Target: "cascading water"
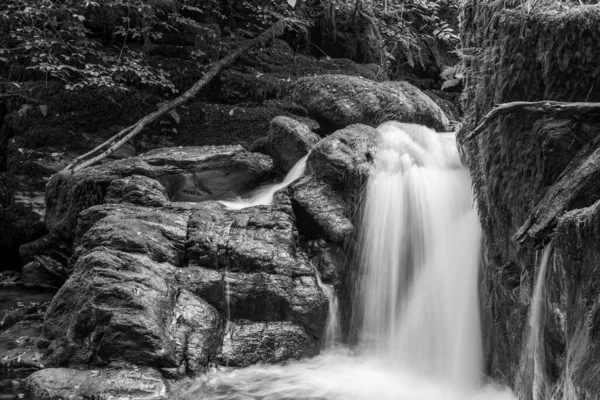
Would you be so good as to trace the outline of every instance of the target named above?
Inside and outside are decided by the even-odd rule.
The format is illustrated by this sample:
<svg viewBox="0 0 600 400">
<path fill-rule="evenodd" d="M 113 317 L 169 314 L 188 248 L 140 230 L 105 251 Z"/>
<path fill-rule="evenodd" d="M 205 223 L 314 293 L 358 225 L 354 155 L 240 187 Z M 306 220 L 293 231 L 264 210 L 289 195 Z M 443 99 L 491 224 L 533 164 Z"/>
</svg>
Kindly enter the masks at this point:
<svg viewBox="0 0 600 400">
<path fill-rule="evenodd" d="M 427 375 L 463 386 L 476 387 L 480 378 L 482 357 L 477 285 L 481 236 L 477 215 L 473 203 L 468 172 L 461 165 L 456 145 L 425 127 L 390 122 L 378 127 L 384 138 L 366 192 L 361 231 L 363 277 L 360 308 L 362 312 L 362 338 L 378 357 L 408 365 Z"/>
<path fill-rule="evenodd" d="M 317 282 L 319 286 L 325 294 L 329 303 L 328 313 L 322 341 L 324 350 L 333 348 L 340 343 L 341 330 L 339 318 L 339 302 L 333 286 L 325 284 L 322 282 L 320 274 L 317 271 Z"/>
<path fill-rule="evenodd" d="M 546 301 L 546 281 L 548 264 L 553 250 L 553 245 L 551 241 L 544 248 L 535 282 L 532 298 L 529 319 L 529 331 L 524 352 L 525 358 L 522 362 L 521 369 L 521 380 L 520 387 L 523 397 L 527 399 L 538 400 L 546 399 L 549 395 L 549 389 L 546 368 L 546 357 L 544 343 L 544 328 L 546 317 L 545 313 Z"/>
<path fill-rule="evenodd" d="M 316 358 L 279 365 L 257 365 L 243 369 L 210 373 L 199 379 L 182 385 L 179 397 L 184 399 L 353 400 L 387 399 L 392 400 L 483 399 L 488 400 L 515 399 L 509 391 L 479 386 L 482 378 L 479 304 L 477 291 L 481 233 L 472 198 L 470 177 L 460 161 L 453 134 L 438 134 L 422 126 L 390 122 L 378 127 L 384 138 L 365 192 L 359 238 L 360 250 L 359 296 L 355 305 L 356 322 L 360 327 L 359 347 L 352 351 L 334 345 Z M 321 283 L 330 300 L 330 316 L 326 336 L 335 338 L 337 315 L 334 292 Z"/>
<path fill-rule="evenodd" d="M 231 201 L 220 201 L 220 203 L 225 205 L 228 209 L 241 209 L 249 207 L 264 205 L 271 205 L 276 192 L 286 187 L 303 176 L 305 172 L 308 155 L 306 155 L 297 162 L 287 174 L 282 182 L 265 186 L 257 190 L 248 198 L 241 198 Z"/>
</svg>

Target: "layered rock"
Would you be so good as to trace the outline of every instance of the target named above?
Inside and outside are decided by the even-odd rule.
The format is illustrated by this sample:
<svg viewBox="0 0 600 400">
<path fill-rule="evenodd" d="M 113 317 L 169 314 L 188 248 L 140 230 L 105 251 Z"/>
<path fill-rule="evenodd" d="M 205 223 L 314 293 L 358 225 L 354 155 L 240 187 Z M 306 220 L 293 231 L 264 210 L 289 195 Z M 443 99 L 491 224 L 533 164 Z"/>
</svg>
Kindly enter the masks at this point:
<svg viewBox="0 0 600 400">
<path fill-rule="evenodd" d="M 156 368 L 165 378 L 200 373 L 213 364 L 239 367 L 261 362 L 279 362 L 318 354 L 329 303 L 315 274 L 320 273 L 324 282 L 338 284 L 341 264 L 338 256 L 343 245 L 353 234 L 352 203 L 368 175 L 380 138 L 376 129 L 363 125 L 353 125 L 319 141 L 313 148 L 309 160 L 309 175 L 276 194 L 274 205 L 232 210 L 210 199 L 226 191 L 252 185 L 271 172 L 270 158 L 235 147 L 176 149 L 160 150 L 125 161 L 114 162 L 53 179 L 48 192 L 53 235 L 71 236 L 74 250 L 69 262 L 69 278 L 52 301 L 45 318 L 44 335 L 48 341 L 43 360 L 45 366 L 85 366 L 106 367 L 119 363 Z M 196 195 L 195 202 L 181 202 L 181 191 L 190 188 L 186 176 L 195 178 L 194 189 L 211 195 Z M 230 176 L 225 188 L 219 186 Z"/>
<path fill-rule="evenodd" d="M 298 228 L 306 237 L 317 238 L 322 237 L 333 243 L 341 244 L 354 232 L 354 226 L 351 220 L 351 205 L 333 190 L 330 185 L 310 177 L 304 177 L 293 183 L 290 187 L 293 208 L 298 218 Z"/>
<path fill-rule="evenodd" d="M 61 173 L 53 176 L 46 189 L 46 212 L 45 221 L 51 232 L 69 241 L 73 241 L 78 214 L 85 209 L 97 204 L 118 201 L 150 206 L 160 206 L 170 200 L 183 201 L 197 201 L 233 197 L 244 192 L 269 175 L 272 170 L 272 161 L 266 156 L 246 151 L 240 146 L 220 146 L 216 147 L 199 147 L 175 148 L 155 150 L 137 157 L 105 164 L 98 167 L 79 171 L 73 174 Z"/>
<path fill-rule="evenodd" d="M 439 106 L 429 97 L 419 89 L 406 82 L 374 82 L 364 78 L 339 75 L 324 75 L 299 79 L 295 84 L 293 96 L 294 100 L 306 108 L 311 116 L 326 126 L 340 128 L 359 123 L 374 126 L 389 120 L 397 120 L 402 122 L 422 124 L 439 131 L 447 131 L 451 128 L 448 119 Z"/>
<path fill-rule="evenodd" d="M 307 169 L 309 174 L 329 185 L 346 200 L 354 205 L 358 199 L 358 193 L 365 183 L 369 173 L 378 147 L 381 141 L 381 134 L 375 129 L 365 125 L 355 124 L 339 130 L 325 138 L 315 145 L 308 158 Z"/>
<path fill-rule="evenodd" d="M 316 354 L 326 315 L 327 301 L 307 261 L 308 257 L 299 247 L 289 200 L 286 205 L 231 211 L 219 203 L 207 202 L 194 205 L 155 208 L 126 204 L 110 204 L 94 206 L 81 213 L 75 242 L 78 246 L 71 261 L 73 271 L 70 278 L 55 297 L 46 315 L 45 336 L 53 341 L 45 355 L 49 365 L 82 364 L 106 365 L 111 362 L 120 361 L 156 367 L 169 377 L 185 373 L 199 373 L 212 363 L 246 365 L 260 361 L 271 362 Z M 240 330 L 239 335 L 231 336 L 232 330 Z"/>
</svg>

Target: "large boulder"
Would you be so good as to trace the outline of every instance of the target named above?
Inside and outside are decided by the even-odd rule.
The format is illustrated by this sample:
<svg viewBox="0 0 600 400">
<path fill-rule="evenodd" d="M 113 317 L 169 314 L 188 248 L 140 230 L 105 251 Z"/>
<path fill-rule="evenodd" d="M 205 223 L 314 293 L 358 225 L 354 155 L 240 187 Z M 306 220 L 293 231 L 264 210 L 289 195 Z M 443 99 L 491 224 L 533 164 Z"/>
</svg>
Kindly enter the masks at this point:
<svg viewBox="0 0 600 400">
<path fill-rule="evenodd" d="M 311 175 L 328 184 L 347 201 L 354 205 L 359 193 L 366 181 L 370 172 L 376 152 L 382 138 L 380 132 L 373 128 L 362 124 L 355 124 L 339 130 L 323 139 L 315 145 L 308 158 L 307 165 L 307 175 Z"/>
<path fill-rule="evenodd" d="M 190 267 L 198 267 L 198 273 L 190 279 L 191 290 L 201 296 L 231 318 L 255 321 L 291 321 L 299 324 L 315 338 L 320 336 L 326 316 L 327 300 L 317 282 L 307 256 L 300 247 L 291 209 L 288 199 L 285 204 L 272 207 L 254 207 L 231 212 L 215 202 L 202 204 L 190 216 L 187 254 Z"/>
<path fill-rule="evenodd" d="M 78 216 L 81 211 L 94 205 L 110 202 L 125 202 L 148 206 L 162 206 L 170 200 L 179 201 L 199 201 L 235 197 L 251 188 L 271 173 L 273 166 L 270 158 L 261 154 L 248 152 L 240 146 L 218 146 L 216 147 L 200 147 L 172 148 L 155 150 L 140 156 L 109 163 L 93 168 L 89 168 L 73 173 L 62 173 L 54 175 L 46 187 L 46 209 L 45 222 L 51 232 L 68 241 L 73 241 Z"/>
<path fill-rule="evenodd" d="M 184 255 L 189 213 L 185 211 L 169 211 L 130 205 L 106 205 L 93 207 L 82 213 L 79 228 L 78 247 L 73 258 L 74 269 L 71 277 L 56 295 L 46 314 L 45 323 L 45 336 L 53 341 L 46 356 L 50 365 L 73 364 L 77 363 L 103 365 L 115 361 L 123 361 L 162 368 L 190 370 L 192 366 L 186 364 L 189 341 L 198 343 L 197 334 L 206 342 L 218 341 L 224 324 L 222 315 L 201 299 L 190 297 L 177 285 L 176 274 Z M 197 351 L 192 355 L 197 359 L 211 359 L 218 352 L 218 346 L 189 346 Z"/>
<path fill-rule="evenodd" d="M 306 108 L 311 116 L 323 125 L 332 128 L 342 128 L 348 125 L 360 123 L 375 126 L 389 120 L 396 120 L 401 122 L 422 124 L 439 131 L 448 131 L 451 127 L 448 119 L 440 107 L 430 98 L 417 88 L 406 82 L 388 82 L 378 83 L 364 78 L 339 75 L 323 75 L 299 79 L 295 84 L 293 95 L 294 100 Z"/>
<path fill-rule="evenodd" d="M 125 204 L 108 204 L 91 207 L 80 214 L 75 243 L 77 248 L 71 260 L 72 274 L 53 300 L 46 314 L 44 335 L 51 341 L 44 361 L 50 365 L 91 364 L 101 366 L 121 361 L 158 368 L 168 376 L 180 376 L 185 373 L 199 373 L 215 362 L 240 366 L 258 362 L 274 362 L 316 354 L 327 313 L 327 300 L 303 251 L 300 246 L 289 199 L 283 198 L 278 205 L 229 210 L 215 202 L 173 204 L 162 208 Z M 227 338 L 235 325 L 241 334 Z M 286 333 L 276 338 L 278 331 Z"/>
<path fill-rule="evenodd" d="M 299 325 L 289 322 L 261 322 L 251 323 L 243 322 L 239 324 L 231 324 L 223 343 L 223 351 L 221 355 L 221 363 L 233 367 L 241 367 L 267 360 L 271 362 L 278 363 L 291 359 L 297 359 L 311 355 L 315 355 L 318 351 L 313 338 Z"/>
<path fill-rule="evenodd" d="M 347 202 L 327 184 L 310 177 L 304 177 L 291 184 L 290 189 L 293 207 L 298 219 L 298 229 L 306 236 L 312 238 L 322 237 L 334 243 L 341 243 L 353 233 L 354 228 L 351 218 L 351 204 Z"/>
<path fill-rule="evenodd" d="M 25 381 L 25 387 L 32 395 L 47 398 L 60 398 L 74 400 L 94 399 L 99 400 L 124 399 L 135 400 L 165 400 L 170 398 L 167 383 L 158 371 L 150 368 L 130 367 L 128 368 L 114 368 L 102 370 L 81 370 L 65 368 L 49 368 L 38 371 L 30 375 Z"/>
<path fill-rule="evenodd" d="M 305 124 L 289 117 L 279 116 L 271 121 L 269 125 L 269 133 L 267 137 L 260 139 L 254 143 L 251 149 L 260 148 L 260 151 L 271 156 L 273 160 L 275 168 L 285 172 L 289 171 L 301 158 L 305 156 L 321 138 L 315 133 Z"/>
</svg>

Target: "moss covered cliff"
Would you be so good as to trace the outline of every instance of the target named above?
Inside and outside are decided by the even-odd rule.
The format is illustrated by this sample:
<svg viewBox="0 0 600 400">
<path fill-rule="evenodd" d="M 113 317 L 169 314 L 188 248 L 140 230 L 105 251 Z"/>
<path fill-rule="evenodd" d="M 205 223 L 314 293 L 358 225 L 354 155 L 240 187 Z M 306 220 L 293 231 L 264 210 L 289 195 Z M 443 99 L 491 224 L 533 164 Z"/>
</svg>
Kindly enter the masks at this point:
<svg viewBox="0 0 600 400">
<path fill-rule="evenodd" d="M 486 263 L 482 270 L 481 288 L 487 373 L 515 388 L 522 398 L 549 398 L 551 392 L 562 390 L 573 365 L 567 356 L 574 337 L 567 335 L 574 323 L 570 316 L 579 305 L 557 299 L 571 298 L 576 286 L 562 286 L 561 270 L 569 269 L 572 265 L 556 263 L 550 269 L 551 289 L 545 299 L 543 335 L 545 354 L 532 356 L 526 351 L 526 338 L 530 331 L 528 325 L 534 279 L 541 257 L 541 247 L 552 238 L 520 245 L 513 240 L 513 235 L 524 224 L 532 210 L 583 146 L 600 133 L 600 126 L 571 119 L 555 119 L 525 112 L 515 112 L 493 121 L 478 138 L 465 144 L 486 241 Z M 460 135 L 464 137 L 494 105 L 515 101 L 600 101 L 600 30 L 600 6 L 560 4 L 529 9 L 515 1 L 470 1 L 465 2 L 462 11 L 462 38 L 466 56 L 467 88 L 465 124 Z M 593 392 L 578 379 L 569 383 L 582 396 L 566 398 L 588 398 Z M 589 196 L 571 207 L 582 207 L 592 204 L 598 197 Z M 564 241 L 558 241 L 555 255 L 566 251 Z M 574 301 L 595 302 L 590 297 Z M 580 274 L 575 280 L 584 279 Z"/>
</svg>

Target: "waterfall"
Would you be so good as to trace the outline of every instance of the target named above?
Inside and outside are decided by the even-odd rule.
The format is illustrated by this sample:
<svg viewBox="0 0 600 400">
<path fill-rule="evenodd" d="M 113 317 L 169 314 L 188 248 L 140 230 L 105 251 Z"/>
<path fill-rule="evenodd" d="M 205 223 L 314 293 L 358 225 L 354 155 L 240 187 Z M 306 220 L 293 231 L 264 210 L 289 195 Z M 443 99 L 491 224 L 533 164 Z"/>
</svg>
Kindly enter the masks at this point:
<svg viewBox="0 0 600 400">
<path fill-rule="evenodd" d="M 308 154 L 297 162 L 287 174 L 282 182 L 268 185 L 258 189 L 247 198 L 241 198 L 231 201 L 219 201 L 220 203 L 225 205 L 227 208 L 237 210 L 249 207 L 264 205 L 271 205 L 276 192 L 286 187 L 304 175 L 308 156 Z"/>
<path fill-rule="evenodd" d="M 187 385 L 177 395 L 182 399 L 239 400 L 245 399 L 276 400 L 372 400 L 515 400 L 510 390 L 482 385 L 482 352 L 478 284 L 481 232 L 471 190 L 471 181 L 467 170 L 461 163 L 452 132 L 439 134 L 423 126 L 390 122 L 378 127 L 383 139 L 364 193 L 358 239 L 359 269 L 353 319 L 359 335 L 359 345 L 349 350 L 338 344 L 339 330 L 337 300 L 333 288 L 323 283 L 317 273 L 318 283 L 329 299 L 329 312 L 323 338 L 323 353 L 311 359 L 290 362 L 282 365 L 257 365 L 237 370 L 211 373 Z M 281 186 L 264 188 L 272 193 L 294 180 L 291 170 Z M 258 192 L 244 204 L 255 202 Z"/>
<path fill-rule="evenodd" d="M 526 355 L 521 367 L 523 372 L 519 375 L 522 377 L 521 389 L 525 398 L 535 400 L 541 400 L 545 399 L 549 396 L 546 372 L 546 363 L 544 343 L 544 334 L 546 298 L 546 278 L 548 265 L 553 248 L 552 241 L 545 246 L 543 250 L 538 272 L 535 280 L 535 284 L 532 296 L 529 320 L 529 331 L 523 354 Z"/>
<path fill-rule="evenodd" d="M 362 275 L 360 305 L 362 316 L 362 338 L 365 346 L 379 357 L 411 366 L 426 375 L 458 384 L 474 387 L 480 382 L 482 356 L 477 286 L 481 233 L 472 198 L 468 172 L 461 164 L 455 144 L 446 137 L 422 126 L 390 122 L 379 127 L 383 140 L 366 192 L 361 230 Z"/>
<path fill-rule="evenodd" d="M 317 271 L 316 275 L 318 284 L 325 294 L 328 300 L 329 305 L 325 328 L 322 340 L 322 347 L 325 349 L 331 349 L 340 343 L 341 330 L 339 316 L 339 302 L 333 286 L 322 283 L 321 274 Z"/>
</svg>

